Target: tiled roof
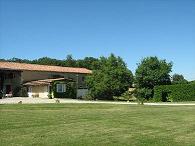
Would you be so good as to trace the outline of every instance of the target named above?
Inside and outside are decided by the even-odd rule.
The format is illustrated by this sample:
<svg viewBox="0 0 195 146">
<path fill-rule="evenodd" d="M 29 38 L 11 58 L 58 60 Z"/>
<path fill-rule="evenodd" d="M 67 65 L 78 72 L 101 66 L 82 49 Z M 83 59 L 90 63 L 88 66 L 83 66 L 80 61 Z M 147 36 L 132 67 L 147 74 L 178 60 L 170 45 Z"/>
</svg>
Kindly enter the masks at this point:
<svg viewBox="0 0 195 146">
<path fill-rule="evenodd" d="M 30 64 L 24 63 L 8 62 L 0 62 L 0 70 L 2 69 L 13 70 L 30 71 L 38 71 L 49 72 L 53 72 L 70 73 L 74 73 L 91 74 L 92 72 L 92 71 L 85 68 L 81 68 L 67 67 L 54 66 L 44 65 Z"/>
<path fill-rule="evenodd" d="M 39 80 L 27 82 L 22 85 L 30 86 L 43 85 L 51 85 L 49 84 L 53 82 L 54 81 L 58 81 L 65 80 L 74 81 L 72 79 L 58 78 L 54 79 L 49 79 Z"/>
</svg>

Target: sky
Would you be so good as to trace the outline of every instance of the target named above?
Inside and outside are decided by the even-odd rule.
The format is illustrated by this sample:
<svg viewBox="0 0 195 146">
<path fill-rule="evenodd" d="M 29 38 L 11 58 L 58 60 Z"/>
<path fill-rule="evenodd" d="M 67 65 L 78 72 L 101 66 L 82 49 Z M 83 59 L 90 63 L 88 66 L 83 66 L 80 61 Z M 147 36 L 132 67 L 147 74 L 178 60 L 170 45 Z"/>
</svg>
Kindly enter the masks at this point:
<svg viewBox="0 0 195 146">
<path fill-rule="evenodd" d="M 130 70 L 134 73 L 138 64 L 144 57 L 151 56 L 156 56 L 162 59 L 166 59 L 168 62 L 173 61 L 173 67 L 172 74 L 176 73 L 183 74 L 186 79 L 191 80 L 195 80 L 195 0 L 0 0 L 0 58 L 6 59 L 15 57 L 25 59 L 35 59 L 46 56 L 58 59 L 65 59 L 68 54 L 72 54 L 73 58 L 78 59 L 91 56 L 93 57 L 108 56 L 112 53 L 123 58 Z"/>
</svg>

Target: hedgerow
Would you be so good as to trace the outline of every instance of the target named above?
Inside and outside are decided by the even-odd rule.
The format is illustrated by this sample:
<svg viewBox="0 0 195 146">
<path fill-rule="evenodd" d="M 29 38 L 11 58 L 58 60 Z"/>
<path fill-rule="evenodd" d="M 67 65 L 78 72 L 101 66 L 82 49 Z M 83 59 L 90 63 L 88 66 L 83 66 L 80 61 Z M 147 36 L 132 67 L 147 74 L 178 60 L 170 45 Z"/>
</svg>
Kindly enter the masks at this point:
<svg viewBox="0 0 195 146">
<path fill-rule="evenodd" d="M 154 89 L 154 96 L 153 100 L 156 101 L 175 101 L 173 102 L 182 101 L 195 101 L 195 83 L 191 82 L 193 83 L 183 84 L 170 85 L 166 85 L 156 86 Z"/>
</svg>

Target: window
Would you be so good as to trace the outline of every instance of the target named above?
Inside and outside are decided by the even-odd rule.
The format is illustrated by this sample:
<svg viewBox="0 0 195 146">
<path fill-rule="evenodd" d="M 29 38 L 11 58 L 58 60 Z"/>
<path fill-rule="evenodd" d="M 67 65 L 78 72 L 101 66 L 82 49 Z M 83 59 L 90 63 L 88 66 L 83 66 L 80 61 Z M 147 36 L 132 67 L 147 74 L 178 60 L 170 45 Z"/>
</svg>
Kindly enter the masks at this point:
<svg viewBox="0 0 195 146">
<path fill-rule="evenodd" d="M 62 93 L 62 92 L 66 92 L 66 84 L 57 84 L 57 92 Z"/>
<path fill-rule="evenodd" d="M 83 83 L 85 81 L 85 77 L 83 75 L 82 80 Z"/>
<path fill-rule="evenodd" d="M 11 79 L 15 78 L 15 74 L 11 73 L 7 73 L 9 74 L 5 74 L 4 79 L 6 80 L 7 79 Z"/>
</svg>

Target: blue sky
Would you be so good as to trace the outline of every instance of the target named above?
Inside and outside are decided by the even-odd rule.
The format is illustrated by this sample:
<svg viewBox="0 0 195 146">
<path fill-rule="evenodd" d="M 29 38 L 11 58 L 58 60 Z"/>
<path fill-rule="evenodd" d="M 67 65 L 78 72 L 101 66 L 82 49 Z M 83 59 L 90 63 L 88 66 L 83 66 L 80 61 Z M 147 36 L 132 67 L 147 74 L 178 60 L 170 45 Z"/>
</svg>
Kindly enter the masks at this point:
<svg viewBox="0 0 195 146">
<path fill-rule="evenodd" d="M 72 54 L 75 59 L 82 58 L 89 56 L 97 57 L 102 56 L 107 56 L 111 53 L 122 57 L 127 64 L 129 69 L 134 72 L 137 66 L 136 64 L 144 57 L 149 56 L 157 56 L 168 61 L 173 61 L 173 73 L 183 74 L 189 80 L 195 80 L 195 0 L 121 0 L 34 0 L 0 0 L 0 58 L 10 58 L 15 57 L 29 59 L 34 59 L 45 56 L 60 59 L 64 59 L 67 54 Z"/>
</svg>

